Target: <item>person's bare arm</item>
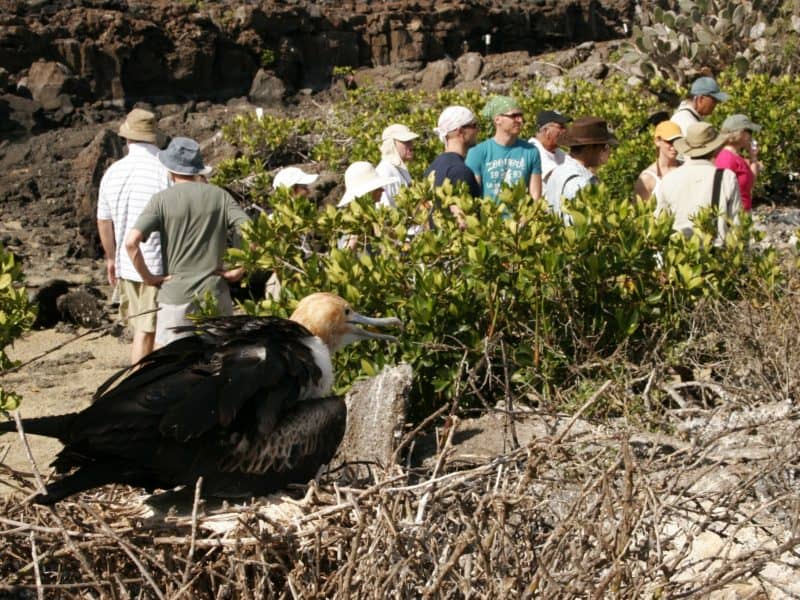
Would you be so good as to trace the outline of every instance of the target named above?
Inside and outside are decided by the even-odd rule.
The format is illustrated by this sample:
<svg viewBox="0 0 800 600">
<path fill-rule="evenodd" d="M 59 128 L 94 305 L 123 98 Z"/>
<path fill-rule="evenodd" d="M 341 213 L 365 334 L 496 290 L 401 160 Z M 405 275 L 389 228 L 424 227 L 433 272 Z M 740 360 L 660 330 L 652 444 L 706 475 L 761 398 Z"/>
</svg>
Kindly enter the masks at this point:
<svg viewBox="0 0 800 600">
<path fill-rule="evenodd" d="M 110 220 L 98 219 L 97 223 L 101 244 L 106 256 L 106 262 L 107 280 L 112 287 L 116 285 L 117 281 L 115 260 L 116 252 L 116 243 L 113 222 Z"/>
<path fill-rule="evenodd" d="M 638 197 L 643 200 L 648 200 L 652 195 L 654 187 L 654 182 L 651 176 L 647 174 L 640 174 L 640 175 L 635 183 L 635 192 Z"/>
<path fill-rule="evenodd" d="M 145 284 L 158 287 L 165 281 L 169 279 L 170 276 L 154 275 L 149 271 L 140 248 L 140 243 L 144 240 L 143 232 L 133 227 L 128 234 L 125 240 L 125 247 L 134 267 L 141 277 Z"/>
<path fill-rule="evenodd" d="M 245 273 L 245 268 L 241 266 L 237 267 L 233 267 L 229 269 L 220 269 L 216 271 L 216 274 L 220 276 L 228 282 L 233 283 L 240 281 L 244 277 Z"/>
<path fill-rule="evenodd" d="M 529 185 L 529 192 L 532 198 L 536 200 L 540 199 L 542 194 L 542 179 L 541 174 L 532 174 L 530 178 Z"/>
</svg>

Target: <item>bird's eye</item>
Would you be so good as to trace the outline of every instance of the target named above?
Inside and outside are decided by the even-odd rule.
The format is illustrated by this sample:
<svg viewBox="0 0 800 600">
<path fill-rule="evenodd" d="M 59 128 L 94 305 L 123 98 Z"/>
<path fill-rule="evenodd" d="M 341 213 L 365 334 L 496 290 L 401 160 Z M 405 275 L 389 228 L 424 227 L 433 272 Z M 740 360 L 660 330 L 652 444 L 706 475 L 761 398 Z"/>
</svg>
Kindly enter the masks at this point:
<svg viewBox="0 0 800 600">
<path fill-rule="evenodd" d="M 344 312 L 346 314 L 344 315 L 349 315 L 351 311 L 350 308 L 346 308 Z"/>
</svg>

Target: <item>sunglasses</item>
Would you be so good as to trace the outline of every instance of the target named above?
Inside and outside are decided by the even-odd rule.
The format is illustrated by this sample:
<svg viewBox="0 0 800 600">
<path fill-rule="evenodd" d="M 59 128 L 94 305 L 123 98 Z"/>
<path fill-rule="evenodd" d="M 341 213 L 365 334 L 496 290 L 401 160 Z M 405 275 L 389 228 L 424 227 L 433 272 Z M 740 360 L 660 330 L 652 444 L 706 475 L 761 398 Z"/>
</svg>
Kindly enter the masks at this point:
<svg viewBox="0 0 800 600">
<path fill-rule="evenodd" d="M 524 114 L 522 113 L 513 113 L 509 114 L 500 114 L 499 116 L 505 117 L 514 120 L 524 120 Z"/>
<path fill-rule="evenodd" d="M 478 126 L 477 122 L 470 122 L 472 123 L 468 123 L 462 126 L 462 128 L 467 129 L 476 129 L 479 127 Z"/>
</svg>

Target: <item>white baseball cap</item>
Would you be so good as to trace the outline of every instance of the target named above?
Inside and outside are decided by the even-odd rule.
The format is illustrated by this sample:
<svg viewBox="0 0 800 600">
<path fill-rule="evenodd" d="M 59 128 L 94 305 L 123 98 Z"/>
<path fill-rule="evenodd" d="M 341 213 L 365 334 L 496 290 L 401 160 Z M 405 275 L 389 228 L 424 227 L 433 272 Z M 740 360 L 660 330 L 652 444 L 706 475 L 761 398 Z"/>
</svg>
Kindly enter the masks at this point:
<svg viewBox="0 0 800 600">
<path fill-rule="evenodd" d="M 392 124 L 384 129 L 382 133 L 382 140 L 385 141 L 390 139 L 402 142 L 407 142 L 418 138 L 419 135 L 410 130 L 407 126 L 400 124 Z"/>
<path fill-rule="evenodd" d="M 285 187 L 290 189 L 296 185 L 310 185 L 318 179 L 319 175 L 305 172 L 301 169 L 296 167 L 287 167 L 280 170 L 276 175 L 273 181 L 273 188 L 277 190 L 280 187 Z"/>
</svg>

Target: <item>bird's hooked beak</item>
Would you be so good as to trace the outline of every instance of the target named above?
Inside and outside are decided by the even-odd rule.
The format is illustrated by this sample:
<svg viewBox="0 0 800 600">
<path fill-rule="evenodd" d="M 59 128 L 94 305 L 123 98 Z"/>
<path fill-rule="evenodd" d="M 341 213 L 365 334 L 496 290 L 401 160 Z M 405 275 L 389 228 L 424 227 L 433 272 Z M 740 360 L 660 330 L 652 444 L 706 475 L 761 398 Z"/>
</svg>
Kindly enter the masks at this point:
<svg viewBox="0 0 800 600">
<path fill-rule="evenodd" d="M 368 339 L 374 339 L 397 342 L 397 338 L 393 335 L 376 332 L 361 328 L 357 325 L 362 325 L 368 327 L 402 327 L 402 321 L 396 317 L 376 318 L 365 316 L 351 310 L 345 319 L 349 327 L 345 335 L 346 340 L 345 343 L 352 341 Z"/>
</svg>

